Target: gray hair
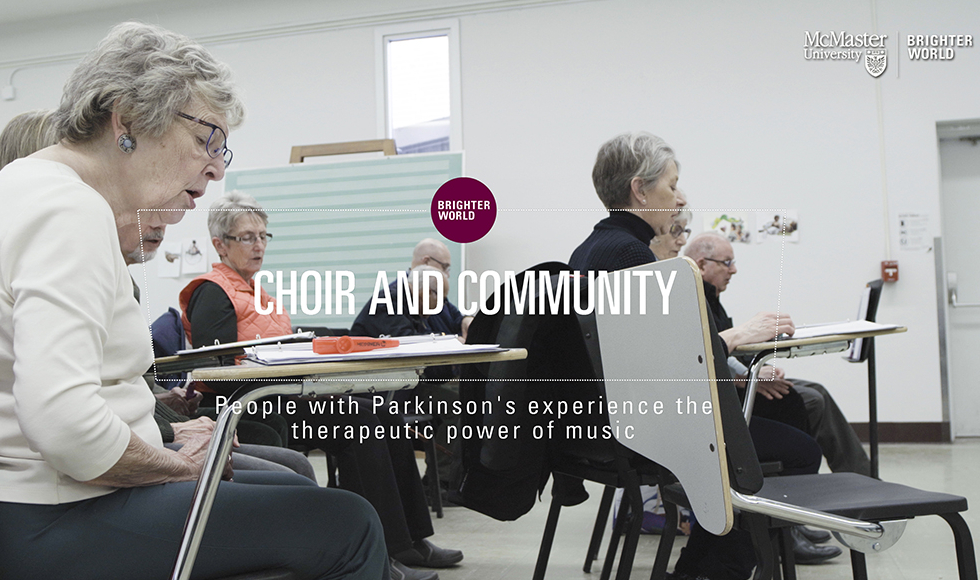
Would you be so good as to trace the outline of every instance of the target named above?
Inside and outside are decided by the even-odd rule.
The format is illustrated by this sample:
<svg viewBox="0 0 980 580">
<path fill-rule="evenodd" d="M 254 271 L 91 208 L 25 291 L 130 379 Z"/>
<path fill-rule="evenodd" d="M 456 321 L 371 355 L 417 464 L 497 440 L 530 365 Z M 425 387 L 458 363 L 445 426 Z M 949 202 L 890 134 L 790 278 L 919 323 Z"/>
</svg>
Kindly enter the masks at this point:
<svg viewBox="0 0 980 580">
<path fill-rule="evenodd" d="M 715 254 L 721 244 L 727 243 L 725 237 L 713 231 L 700 233 L 689 241 L 684 251 L 684 255 L 696 262 L 702 258 L 712 258 Z"/>
<path fill-rule="evenodd" d="M 211 205 L 207 222 L 210 236 L 222 239 L 233 230 L 240 216 L 245 212 L 261 219 L 264 224 L 268 225 L 268 215 L 253 197 L 238 190 L 232 190 L 227 192 Z"/>
<path fill-rule="evenodd" d="M 691 224 L 693 219 L 693 215 L 691 211 L 687 210 L 683 210 L 675 217 L 674 221 L 677 222 L 683 221 L 687 223 L 687 224 Z"/>
<path fill-rule="evenodd" d="M 10 120 L 0 135 L 0 168 L 16 159 L 27 156 L 39 150 L 57 143 L 51 110 L 36 110 L 19 114 Z"/>
<path fill-rule="evenodd" d="M 679 169 L 673 150 L 660 138 L 647 132 L 634 132 L 620 135 L 609 140 L 600 147 L 592 173 L 593 184 L 600 199 L 607 209 L 616 209 L 628 207 L 631 191 L 632 178 L 640 178 L 645 185 L 653 186 L 666 170 L 669 161 L 673 161 Z"/>
<path fill-rule="evenodd" d="M 232 82 L 229 68 L 215 59 L 203 46 L 182 35 L 154 26 L 133 22 L 116 25 L 96 48 L 84 57 L 66 82 L 60 105 L 54 114 L 58 137 L 73 143 L 84 143 L 101 135 L 106 128 L 113 112 L 117 112 L 131 134 L 158 137 L 164 134 L 176 119 L 176 113 L 195 99 L 213 113 L 224 115 L 230 129 L 239 126 L 244 118 L 244 106 Z"/>
</svg>

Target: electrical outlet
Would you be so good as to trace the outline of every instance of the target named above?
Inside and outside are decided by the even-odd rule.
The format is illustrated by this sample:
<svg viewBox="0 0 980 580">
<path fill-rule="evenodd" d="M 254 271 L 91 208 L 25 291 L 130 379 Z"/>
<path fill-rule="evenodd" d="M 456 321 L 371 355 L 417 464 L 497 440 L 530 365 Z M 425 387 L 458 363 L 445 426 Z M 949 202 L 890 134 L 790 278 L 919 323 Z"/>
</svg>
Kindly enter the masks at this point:
<svg viewBox="0 0 980 580">
<path fill-rule="evenodd" d="M 11 84 L 0 89 L 0 96 L 2 99 L 7 101 L 14 100 L 16 95 L 15 87 Z"/>
</svg>

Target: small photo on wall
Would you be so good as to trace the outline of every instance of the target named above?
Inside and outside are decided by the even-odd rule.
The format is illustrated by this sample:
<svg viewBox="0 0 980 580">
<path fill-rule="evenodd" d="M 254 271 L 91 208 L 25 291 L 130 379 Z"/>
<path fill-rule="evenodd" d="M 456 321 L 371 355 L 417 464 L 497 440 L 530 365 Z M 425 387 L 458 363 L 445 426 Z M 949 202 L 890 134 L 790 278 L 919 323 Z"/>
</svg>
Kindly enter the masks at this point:
<svg viewBox="0 0 980 580">
<path fill-rule="evenodd" d="M 180 242 L 170 242 L 164 241 L 161 245 L 156 258 L 154 261 L 157 265 L 158 276 L 162 278 L 179 278 L 181 271 L 181 256 L 182 250 Z"/>
<path fill-rule="evenodd" d="M 207 247 L 200 243 L 198 239 L 187 238 L 183 241 L 181 257 L 181 273 L 184 275 L 191 275 L 204 273 L 208 271 L 207 251 Z"/>
<path fill-rule="evenodd" d="M 761 243 L 768 241 L 780 241 L 784 239 L 790 242 L 798 243 L 800 230 L 798 212 L 797 210 L 782 210 L 778 212 L 757 212 L 756 219 L 756 242 Z"/>
<path fill-rule="evenodd" d="M 731 243 L 750 243 L 753 237 L 751 227 L 747 222 L 747 217 L 751 214 L 729 213 L 716 213 L 706 212 L 704 216 L 704 231 L 712 231 L 722 235 Z"/>
</svg>

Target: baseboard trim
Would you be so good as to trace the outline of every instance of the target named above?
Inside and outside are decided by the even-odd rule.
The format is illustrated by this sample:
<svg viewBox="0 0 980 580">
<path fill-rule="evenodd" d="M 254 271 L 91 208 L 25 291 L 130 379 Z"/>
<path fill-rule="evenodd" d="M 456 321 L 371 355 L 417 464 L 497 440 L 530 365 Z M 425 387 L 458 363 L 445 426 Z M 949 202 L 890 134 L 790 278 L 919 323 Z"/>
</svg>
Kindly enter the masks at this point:
<svg viewBox="0 0 980 580">
<path fill-rule="evenodd" d="M 878 423 L 879 443 L 932 443 L 951 442 L 950 424 L 946 422 L 899 422 L 894 423 Z M 862 442 L 869 442 L 869 432 L 868 423 L 851 423 L 852 427 Z"/>
</svg>

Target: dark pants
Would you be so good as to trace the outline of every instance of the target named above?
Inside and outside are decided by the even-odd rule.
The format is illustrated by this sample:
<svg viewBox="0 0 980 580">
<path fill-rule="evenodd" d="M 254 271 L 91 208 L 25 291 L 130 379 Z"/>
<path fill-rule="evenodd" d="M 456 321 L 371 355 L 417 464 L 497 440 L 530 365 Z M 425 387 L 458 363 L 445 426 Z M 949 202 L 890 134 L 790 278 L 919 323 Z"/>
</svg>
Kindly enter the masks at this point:
<svg viewBox="0 0 980 580">
<path fill-rule="evenodd" d="M 437 447 L 436 459 L 439 472 L 440 483 L 446 487 L 451 483 L 454 458 L 461 455 L 460 438 L 449 440 L 449 429 L 451 425 L 458 431 L 460 424 L 459 415 L 450 412 L 445 414 L 433 414 L 434 424 L 434 441 Z M 394 392 L 394 399 L 401 401 L 421 401 L 424 409 L 428 410 L 430 405 L 438 409 L 437 403 L 444 400 L 452 410 L 452 403 L 459 400 L 459 383 L 457 379 L 444 382 L 436 381 L 420 382 L 416 388 Z M 421 449 L 417 442 L 416 448 Z"/>
<path fill-rule="evenodd" d="M 375 415 L 369 399 L 356 398 L 357 412 L 313 414 L 304 400 L 299 402 L 296 413 L 288 417 L 293 423 L 305 421 L 309 424 L 324 425 L 330 427 L 352 427 L 356 434 L 362 426 L 367 426 L 373 434 L 378 426 L 383 426 L 386 434 L 383 438 L 369 437 L 363 442 L 331 438 L 298 440 L 300 444 L 321 449 L 338 458 L 339 486 L 366 498 L 377 511 L 382 523 L 388 551 L 393 555 L 411 548 L 415 542 L 434 534 L 415 456 L 412 438 L 405 436 L 404 422 L 400 416 L 389 413 L 387 407 L 379 408 Z M 393 429 L 399 436 L 390 436 Z"/>
<path fill-rule="evenodd" d="M 821 448 L 832 472 L 852 472 L 870 476 L 870 460 L 858 437 L 833 398 L 823 385 L 809 381 L 797 379 L 790 379 L 804 402 L 811 429 L 807 432 L 816 439 Z"/>
<path fill-rule="evenodd" d="M 212 578 L 271 568 L 288 568 L 301 579 L 389 579 L 388 561 L 377 517 L 370 505 L 359 497 L 340 490 L 324 489 L 300 475 L 280 473 L 242 472 L 235 475 L 236 482 L 221 482 L 194 569 L 194 578 Z M 0 578 L 61 578 L 79 580 L 117 578 L 154 580 L 169 577 L 196 482 L 185 482 L 118 490 L 98 498 L 58 505 L 0 503 Z"/>
<path fill-rule="evenodd" d="M 683 549 L 674 570 L 693 576 L 702 575 L 712 580 L 744 580 L 749 578 L 756 563 L 751 538 L 748 532 L 735 529 L 725 536 L 716 536 L 695 524 L 687 544 Z M 782 461 L 783 467 L 782 475 L 817 474 L 821 461 L 821 451 L 819 445 L 805 433 L 782 423 L 753 416 L 750 425 L 750 432 L 760 462 Z"/>
</svg>

